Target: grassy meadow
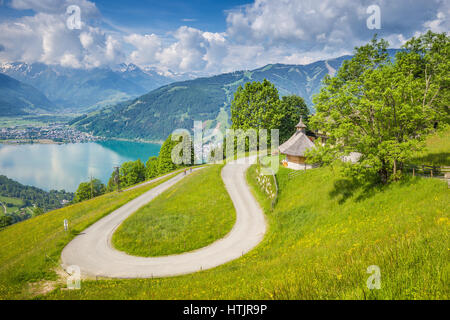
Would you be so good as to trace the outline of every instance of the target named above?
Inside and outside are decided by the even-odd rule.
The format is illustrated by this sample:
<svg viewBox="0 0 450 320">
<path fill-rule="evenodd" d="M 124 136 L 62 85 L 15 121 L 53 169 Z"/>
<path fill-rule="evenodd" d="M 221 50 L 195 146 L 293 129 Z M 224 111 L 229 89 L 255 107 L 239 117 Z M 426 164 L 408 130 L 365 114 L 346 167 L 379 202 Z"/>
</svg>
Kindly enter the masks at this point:
<svg viewBox="0 0 450 320">
<path fill-rule="evenodd" d="M 265 210 L 270 227 L 263 241 L 257 248 L 241 258 L 213 269 L 174 278 L 83 281 L 81 290 L 56 290 L 42 298 L 55 299 L 449 299 L 449 219 L 448 215 L 449 191 L 446 184 L 436 179 L 413 178 L 368 193 L 362 190 L 339 190 L 341 177 L 329 167 L 309 171 L 290 180 L 287 175 L 290 170 L 281 168 L 278 174 L 280 190 L 277 206 L 273 211 L 256 183 L 255 166 L 248 171 L 249 182 Z M 381 271 L 381 290 L 368 290 L 366 283 L 369 276 L 366 271 L 370 265 L 378 265 Z"/>
<path fill-rule="evenodd" d="M 6 212 L 4 212 L 4 207 L 0 205 L 0 214 L 5 213 L 12 213 L 17 211 L 21 208 L 25 206 L 25 204 L 23 200 L 18 198 L 10 197 L 0 196 L 0 201 L 6 208 Z"/>
<path fill-rule="evenodd" d="M 106 195 L 115 199 L 101 198 L 92 200 L 100 203 L 87 202 L 25 221 L 0 232 L 0 241 L 5 244 L 0 250 L 0 298 L 72 299 L 450 299 L 449 267 L 450 193 L 446 182 L 435 179 L 405 176 L 403 180 L 384 186 L 376 186 L 369 189 L 352 184 L 341 176 L 338 166 L 309 170 L 290 179 L 288 175 L 291 170 L 281 167 L 277 175 L 279 189 L 278 202 L 272 211 L 270 202 L 257 184 L 256 166 L 252 166 L 247 173 L 248 183 L 265 212 L 269 227 L 265 238 L 255 249 L 242 257 L 213 269 L 177 277 L 154 279 L 103 279 L 82 281 L 81 290 L 66 290 L 63 281 L 54 290 L 37 295 L 25 290 L 27 282 L 56 278 L 55 268 L 62 248 L 76 233 L 137 194 Z M 381 290 L 368 290 L 367 283 L 369 276 L 366 269 L 372 265 L 379 266 L 381 274 Z M 72 224 L 76 221 L 76 229 L 66 236 L 62 230 L 62 219 L 68 215 Z M 182 189 L 174 188 L 173 195 L 189 200 L 190 195 L 182 195 Z M 428 142 L 430 151 L 442 140 L 432 137 Z M 172 202 L 159 199 L 159 208 L 170 207 Z M 210 172 L 220 176 L 220 166 L 213 166 Z M 194 182 L 185 180 L 185 187 Z M 140 189 L 131 192 L 141 193 L 145 191 Z M 137 215 L 129 219 L 138 219 Z"/>
<path fill-rule="evenodd" d="M 435 134 L 431 135 L 426 141 L 426 147 L 424 151 L 418 153 L 416 157 L 412 162 L 416 164 L 420 164 L 440 166 L 450 166 L 450 131 L 449 127 L 444 127 Z"/>
<path fill-rule="evenodd" d="M 147 205 L 143 207 L 128 218 L 115 232 L 112 239 L 113 245 L 119 250 L 138 256 L 157 256 L 175 254 L 193 250 L 203 247 L 225 236 L 231 229 L 235 221 L 235 210 L 223 183 L 220 174 L 222 167 L 217 165 L 207 167 L 199 171 L 194 172 L 189 176 L 170 188 Z"/>
<path fill-rule="evenodd" d="M 448 299 L 450 295 L 449 270 L 449 221 L 450 192 L 445 181 L 416 177 L 406 177 L 402 181 L 371 189 L 350 185 L 341 175 L 338 167 L 326 167 L 307 171 L 290 179 L 288 175 L 291 170 L 281 167 L 277 175 L 279 195 L 276 207 L 272 211 L 270 202 L 257 184 L 256 166 L 252 166 L 247 173 L 248 182 L 266 214 L 270 229 L 261 244 L 243 257 L 218 267 L 193 274 L 171 278 L 83 281 L 81 290 L 56 290 L 39 298 L 52 299 Z M 370 275 L 366 269 L 372 265 L 379 266 L 381 274 L 381 289 L 369 290 L 366 283 Z"/>
<path fill-rule="evenodd" d="M 114 192 L 86 201 L 62 208 L 7 227 L 0 231 L 0 299 L 24 299 L 32 297 L 36 292 L 42 290 L 41 285 L 46 286 L 45 280 L 56 280 L 59 275 L 55 272 L 59 267 L 60 255 L 62 250 L 70 241 L 76 235 L 101 218 L 133 199 L 170 178 L 172 175 L 157 182 L 140 187 L 132 190 L 119 193 Z M 69 231 L 65 232 L 63 226 L 64 218 L 69 221 Z"/>
</svg>

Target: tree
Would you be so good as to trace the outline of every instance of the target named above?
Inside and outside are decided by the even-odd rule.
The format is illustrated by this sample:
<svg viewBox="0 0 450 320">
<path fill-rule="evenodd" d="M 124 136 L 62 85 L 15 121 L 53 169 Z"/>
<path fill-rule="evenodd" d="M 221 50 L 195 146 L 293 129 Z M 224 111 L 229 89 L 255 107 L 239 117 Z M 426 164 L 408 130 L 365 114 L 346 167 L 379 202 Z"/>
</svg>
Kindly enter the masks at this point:
<svg viewBox="0 0 450 320">
<path fill-rule="evenodd" d="M 119 170 L 119 179 L 121 187 L 125 187 L 133 185 L 145 181 L 146 175 L 146 170 L 145 166 L 139 158 L 138 160 L 125 162 L 122 164 Z M 107 191 L 114 191 L 117 187 L 117 182 L 116 171 L 113 171 L 107 185 Z"/>
<path fill-rule="evenodd" d="M 100 195 L 104 194 L 106 190 L 105 185 L 98 179 L 93 179 L 92 181 L 84 182 L 80 183 L 74 197 L 73 202 L 75 203 L 87 200 Z"/>
<path fill-rule="evenodd" d="M 180 142 L 174 141 L 172 141 L 172 135 L 169 135 L 168 137 L 163 144 L 160 150 L 158 157 L 158 173 L 163 174 L 174 170 L 178 167 L 177 166 L 172 160 L 171 155 L 173 148 Z"/>
<path fill-rule="evenodd" d="M 150 156 L 146 164 L 146 178 L 147 180 L 155 177 L 158 176 L 159 172 L 158 171 L 158 157 L 154 156 L 151 157 Z"/>
<path fill-rule="evenodd" d="M 280 112 L 280 102 L 277 90 L 274 85 L 264 78 L 263 82 L 256 82 L 246 83 L 244 87 L 240 86 L 238 88 L 231 103 L 231 114 L 232 128 L 245 130 L 250 129 L 273 129 L 278 128 L 281 120 L 283 116 Z"/>
<path fill-rule="evenodd" d="M 280 144 L 285 141 L 295 132 L 295 126 L 298 122 L 301 114 L 307 122 L 309 112 L 304 100 L 300 97 L 295 95 L 286 96 L 280 101 L 277 88 L 265 78 L 262 83 L 258 82 L 246 83 L 244 87 L 240 86 L 235 93 L 234 98 L 231 104 L 231 114 L 232 128 L 245 130 L 250 129 L 268 129 L 268 138 L 267 145 L 270 145 L 270 129 L 279 129 Z"/>
<path fill-rule="evenodd" d="M 312 127 L 326 132 L 328 136 L 326 145 L 310 151 L 309 155 L 313 160 L 328 163 L 353 151 L 361 154 L 359 161 L 353 165 L 349 164 L 345 166 L 346 173 L 362 180 L 372 175 L 384 183 L 399 178 L 404 163 L 413 156 L 414 152 L 422 148 L 425 137 L 433 130 L 436 123 L 449 121 L 448 113 L 449 63 L 449 37 L 444 34 L 436 34 L 429 32 L 425 35 L 412 39 L 405 44 L 404 50 L 396 54 L 395 62 L 390 61 L 387 51 L 388 42 L 375 38 L 367 45 L 357 48 L 354 56 L 351 60 L 344 62 L 334 78 L 326 77 L 320 93 L 314 98 L 316 113 L 310 120 Z"/>
<path fill-rule="evenodd" d="M 283 116 L 280 122 L 279 128 L 280 132 L 279 131 L 280 144 L 288 140 L 294 133 L 296 129 L 295 126 L 299 121 L 301 115 L 304 123 L 308 126 L 309 114 L 309 110 L 303 98 L 296 95 L 290 95 L 288 96 L 283 96 L 280 105 L 280 112 Z"/>
<path fill-rule="evenodd" d="M 0 228 L 6 227 L 7 226 L 11 224 L 12 224 L 12 218 L 9 216 L 5 215 L 1 215 L 0 218 Z"/>
<path fill-rule="evenodd" d="M 134 185 L 140 182 L 145 181 L 145 170 L 146 172 L 145 165 L 139 159 L 135 161 L 129 161 L 122 164 L 120 168 L 120 175 L 121 185 L 125 186 L 129 186 Z"/>
<path fill-rule="evenodd" d="M 44 213 L 44 210 L 41 208 L 37 206 L 36 206 L 32 209 L 33 213 L 33 217 L 38 216 Z"/>
</svg>

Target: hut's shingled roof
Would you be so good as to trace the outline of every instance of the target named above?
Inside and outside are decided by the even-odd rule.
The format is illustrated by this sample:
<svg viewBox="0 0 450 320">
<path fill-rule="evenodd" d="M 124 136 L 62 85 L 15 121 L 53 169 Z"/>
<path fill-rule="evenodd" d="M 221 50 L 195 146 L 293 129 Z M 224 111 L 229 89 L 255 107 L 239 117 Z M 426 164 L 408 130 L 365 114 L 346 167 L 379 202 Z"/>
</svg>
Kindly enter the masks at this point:
<svg viewBox="0 0 450 320">
<path fill-rule="evenodd" d="M 301 116 L 299 122 L 296 126 L 296 128 L 306 128 L 306 126 L 303 122 L 302 118 Z"/>
<path fill-rule="evenodd" d="M 305 156 L 306 151 L 314 147 L 314 143 L 301 131 L 296 131 L 293 136 L 280 146 L 279 147 L 280 153 L 289 155 L 294 156 Z"/>
</svg>

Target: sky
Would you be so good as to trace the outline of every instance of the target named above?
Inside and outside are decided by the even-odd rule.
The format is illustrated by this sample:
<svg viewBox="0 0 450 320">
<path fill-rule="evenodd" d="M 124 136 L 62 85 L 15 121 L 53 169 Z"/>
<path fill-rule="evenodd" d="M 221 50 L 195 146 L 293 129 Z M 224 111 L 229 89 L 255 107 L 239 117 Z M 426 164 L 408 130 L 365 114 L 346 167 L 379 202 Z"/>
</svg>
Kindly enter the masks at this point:
<svg viewBox="0 0 450 320">
<path fill-rule="evenodd" d="M 389 41 L 391 47 L 397 48 L 410 38 L 431 30 L 435 32 L 448 32 L 450 28 L 450 1 L 444 0 L 229 0 L 193 0 L 189 1 L 173 0 L 158 1 L 129 0 L 125 1 L 109 0 L 0 0 L 0 63 L 16 62 L 41 63 L 77 68 L 90 68 L 116 65 L 122 63 L 132 63 L 144 68 L 156 69 L 164 73 L 182 73 L 213 74 L 260 67 L 270 63 L 304 64 L 352 53 L 354 47 L 367 43 L 375 34 Z"/>
</svg>

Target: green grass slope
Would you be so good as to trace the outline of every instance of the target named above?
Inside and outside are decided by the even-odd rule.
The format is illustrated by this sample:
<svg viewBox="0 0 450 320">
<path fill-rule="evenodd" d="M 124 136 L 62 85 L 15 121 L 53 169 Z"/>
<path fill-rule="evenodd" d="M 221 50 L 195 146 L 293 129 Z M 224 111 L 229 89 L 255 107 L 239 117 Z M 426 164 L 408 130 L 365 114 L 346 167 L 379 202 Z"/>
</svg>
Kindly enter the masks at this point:
<svg viewBox="0 0 450 320">
<path fill-rule="evenodd" d="M 361 189 L 343 189 L 339 173 L 331 168 L 322 168 L 311 170 L 292 179 L 288 178 L 289 169 L 281 168 L 277 175 L 280 191 L 277 205 L 273 211 L 256 183 L 255 166 L 247 174 L 248 182 L 265 210 L 270 227 L 263 241 L 257 248 L 241 258 L 213 269 L 175 278 L 90 281 L 83 281 L 81 290 L 55 290 L 45 298 L 52 299 L 259 299 L 449 299 L 449 211 L 449 190 L 445 182 L 434 179 L 412 178 L 367 192 Z M 367 279 L 371 275 L 365 272 L 370 265 L 379 265 L 381 272 L 381 290 L 371 290 L 367 289 Z"/>
<path fill-rule="evenodd" d="M 50 212 L 10 226 L 0 231 L 0 299 L 25 299 L 33 296 L 30 290 L 29 283 L 45 280 L 57 280 L 56 268 L 58 268 L 61 252 L 64 247 L 73 237 L 93 223 L 126 203 L 168 179 L 169 177 L 152 184 L 145 185 L 132 190 L 119 193 L 115 192 L 106 194 L 88 201 L 83 202 Z M 65 232 L 63 226 L 64 219 L 69 220 L 70 232 Z"/>
<path fill-rule="evenodd" d="M 420 165 L 423 164 L 427 165 L 444 166 L 450 166 L 450 127 L 445 127 L 440 130 L 434 134 L 429 137 L 426 142 L 426 147 L 424 151 L 419 153 L 416 157 L 412 162 Z"/>
<path fill-rule="evenodd" d="M 369 190 L 346 186 L 337 168 L 328 167 L 310 170 L 289 180 L 289 169 L 281 168 L 277 175 L 280 196 L 274 210 L 270 210 L 270 203 L 261 192 L 256 182 L 255 166 L 246 173 L 249 184 L 265 211 L 269 225 L 268 232 L 260 245 L 243 257 L 216 268 L 178 277 L 157 279 L 90 280 L 82 281 L 81 290 L 64 290 L 64 284 L 39 298 L 52 299 L 450 299 L 449 278 L 449 221 L 450 191 L 445 182 L 436 179 L 407 177 L 402 181 Z M 28 282 L 57 277 L 53 270 L 63 247 L 74 235 L 62 232 L 62 219 L 68 216 L 78 232 L 91 223 L 137 195 L 123 193 L 110 195 L 75 206 L 55 211 L 8 228 L 0 233 L 0 298 L 29 298 L 33 296 L 26 290 Z M 379 265 L 381 273 L 381 290 L 367 289 L 367 268 L 372 265 Z M 442 143 L 431 137 L 428 142 L 430 153 Z"/>
<path fill-rule="evenodd" d="M 210 166 L 194 173 L 162 194 L 128 218 L 115 232 L 112 239 L 114 246 L 119 250 L 138 256 L 157 256 L 174 254 L 194 250 L 206 246 L 223 237 L 230 231 L 235 221 L 235 213 L 233 205 L 227 193 L 220 175 L 222 166 Z"/>
</svg>

